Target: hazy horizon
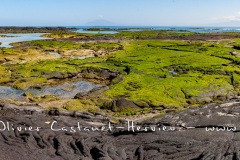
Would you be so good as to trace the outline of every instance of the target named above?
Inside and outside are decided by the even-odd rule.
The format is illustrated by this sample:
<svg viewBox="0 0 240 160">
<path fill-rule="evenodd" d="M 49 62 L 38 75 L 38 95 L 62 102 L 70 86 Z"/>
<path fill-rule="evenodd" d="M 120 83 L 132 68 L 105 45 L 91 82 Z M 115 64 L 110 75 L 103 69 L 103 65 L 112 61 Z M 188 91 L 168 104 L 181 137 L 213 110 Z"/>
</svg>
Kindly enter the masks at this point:
<svg viewBox="0 0 240 160">
<path fill-rule="evenodd" d="M 49 0 L 33 1 L 27 0 L 23 1 L 15 0 L 1 0 L 0 21 L 0 26 L 97 26 L 95 25 L 87 25 L 99 21 L 105 21 L 102 24 L 110 24 L 108 25 L 101 25 L 99 22 L 99 26 L 180 26 L 187 26 L 192 27 L 196 26 L 213 27 L 235 27 L 240 26 L 240 10 L 238 6 L 240 6 L 240 1 L 236 0 L 231 0 L 231 4 L 228 0 L 203 0 L 199 1 L 187 0 L 153 0 L 149 1 L 143 0 L 134 1 L 120 0 L 113 1 L 103 0 L 91 0 L 85 1 L 73 0 L 70 2 L 66 0 Z"/>
<path fill-rule="evenodd" d="M 141 28 L 158 27 L 167 27 L 165 28 L 173 27 L 178 28 L 176 27 L 182 28 L 180 27 L 185 28 L 187 27 L 192 28 L 190 27 L 195 28 L 213 28 L 240 28 L 240 24 L 239 26 L 222 26 L 218 25 L 214 26 L 200 25 L 181 25 L 162 25 L 40 25 L 42 26 L 38 25 L 0 25 L 0 27 L 68 27 L 66 28 L 73 27 L 80 27 L 84 28 L 95 27 L 97 28 L 98 27 L 102 28 L 107 27 L 131 27 L 135 28 L 137 27 Z"/>
</svg>

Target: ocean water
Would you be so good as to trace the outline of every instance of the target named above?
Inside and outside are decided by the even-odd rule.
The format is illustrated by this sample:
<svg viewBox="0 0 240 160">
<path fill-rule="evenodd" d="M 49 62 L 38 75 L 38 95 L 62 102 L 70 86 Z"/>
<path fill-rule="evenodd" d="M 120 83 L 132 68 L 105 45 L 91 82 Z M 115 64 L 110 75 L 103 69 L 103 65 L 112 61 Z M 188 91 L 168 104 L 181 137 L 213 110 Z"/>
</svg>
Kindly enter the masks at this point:
<svg viewBox="0 0 240 160">
<path fill-rule="evenodd" d="M 0 34 L 0 41 L 2 44 L 1 43 L 0 48 L 3 47 L 10 48 L 13 47 L 9 44 L 13 43 L 18 42 L 30 41 L 35 40 L 50 39 L 51 38 L 40 37 L 44 34 L 42 33 L 30 33 L 28 34 Z M 1 37 L 1 36 L 5 36 L 6 37 Z"/>
<path fill-rule="evenodd" d="M 183 31 L 199 33 L 212 33 L 229 32 L 240 32 L 240 27 L 153 27 L 152 30 L 168 30 L 179 31 Z"/>
<path fill-rule="evenodd" d="M 133 32 L 147 30 L 162 30 L 181 31 L 187 32 L 204 33 L 210 33 L 229 32 L 240 32 L 240 27 L 189 27 L 167 26 L 94 26 L 96 27 L 90 26 L 71 26 L 66 28 L 75 28 L 78 30 L 75 32 L 84 33 L 103 33 L 105 32 L 105 34 L 113 34 L 117 33 L 121 31 L 128 31 Z M 86 30 L 90 28 L 99 28 L 103 29 L 103 31 L 98 32 L 92 31 L 88 31 Z M 107 30 L 105 31 L 104 30 L 105 28 Z"/>
</svg>

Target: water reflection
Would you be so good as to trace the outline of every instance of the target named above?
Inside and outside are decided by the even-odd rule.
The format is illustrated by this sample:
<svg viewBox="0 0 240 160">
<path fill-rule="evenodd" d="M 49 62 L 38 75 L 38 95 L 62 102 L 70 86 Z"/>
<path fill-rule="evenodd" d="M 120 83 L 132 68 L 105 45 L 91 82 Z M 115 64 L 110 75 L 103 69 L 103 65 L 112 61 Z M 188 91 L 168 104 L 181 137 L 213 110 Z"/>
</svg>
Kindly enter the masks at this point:
<svg viewBox="0 0 240 160">
<path fill-rule="evenodd" d="M 27 34 L 0 34 L 0 41 L 1 43 L 0 48 L 4 47 L 9 48 L 13 47 L 14 46 L 10 45 L 11 43 L 20 42 L 28 41 L 37 40 L 49 39 L 51 38 L 41 37 L 44 33 L 29 33 Z"/>
</svg>

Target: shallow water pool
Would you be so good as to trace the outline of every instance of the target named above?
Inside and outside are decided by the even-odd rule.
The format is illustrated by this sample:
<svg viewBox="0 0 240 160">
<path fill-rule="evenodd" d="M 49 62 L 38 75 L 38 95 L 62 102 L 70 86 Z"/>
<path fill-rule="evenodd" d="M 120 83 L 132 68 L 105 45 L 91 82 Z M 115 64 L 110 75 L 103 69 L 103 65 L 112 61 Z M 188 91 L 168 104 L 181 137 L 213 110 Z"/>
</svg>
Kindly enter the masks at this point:
<svg viewBox="0 0 240 160">
<path fill-rule="evenodd" d="M 0 41 L 1 43 L 0 48 L 5 47 L 5 48 L 9 48 L 14 47 L 10 45 L 11 43 L 20 42 L 28 41 L 37 40 L 49 39 L 51 38 L 40 37 L 45 33 L 29 33 L 27 34 L 0 34 Z"/>
<path fill-rule="evenodd" d="M 74 97 L 77 93 L 90 91 L 91 90 L 95 88 L 101 87 L 101 85 L 89 83 L 89 82 L 82 81 L 78 81 L 78 82 L 67 83 L 57 86 L 45 87 L 41 89 L 32 89 L 22 90 L 18 90 L 12 87 L 4 86 L 0 86 L 0 99 L 6 99 L 19 100 L 19 101 L 23 100 L 24 96 L 22 95 L 26 92 L 30 92 L 34 94 L 33 95 L 37 96 L 48 95 L 54 95 L 58 96 L 62 98 L 74 98 Z"/>
</svg>

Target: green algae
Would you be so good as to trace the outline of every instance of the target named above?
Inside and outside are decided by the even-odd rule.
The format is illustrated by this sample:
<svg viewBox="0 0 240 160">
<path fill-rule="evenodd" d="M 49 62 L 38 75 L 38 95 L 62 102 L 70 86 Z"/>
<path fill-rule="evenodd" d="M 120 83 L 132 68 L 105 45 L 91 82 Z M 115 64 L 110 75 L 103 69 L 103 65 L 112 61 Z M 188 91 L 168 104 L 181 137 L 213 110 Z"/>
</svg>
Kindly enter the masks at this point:
<svg viewBox="0 0 240 160">
<path fill-rule="evenodd" d="M 82 60 L 76 59 L 64 59 L 36 60 L 21 64 L 16 64 L 7 66 L 1 65 L 0 75 L 5 75 L 0 78 L 0 82 L 6 82 L 11 80 L 15 80 L 13 83 L 16 88 L 23 89 L 33 86 L 39 85 L 43 85 L 47 82 L 47 78 L 54 77 L 53 72 L 61 72 L 62 74 L 77 73 L 87 68 L 105 69 L 115 71 L 119 71 L 120 75 L 112 81 L 109 90 L 101 94 L 95 99 L 91 99 L 86 103 L 82 100 L 74 100 L 65 105 L 65 109 L 70 110 L 88 110 L 87 108 L 95 110 L 99 107 L 106 109 L 111 108 L 104 106 L 104 102 L 113 100 L 117 98 L 122 97 L 133 101 L 139 106 L 145 109 L 149 110 L 150 108 L 159 109 L 163 112 L 164 109 L 175 108 L 179 110 L 192 105 L 198 105 L 214 101 L 219 101 L 219 98 L 224 99 L 231 95 L 239 94 L 240 90 L 240 57 L 231 55 L 230 52 L 239 52 L 236 46 L 240 44 L 240 39 L 229 40 L 212 42 L 204 41 L 164 40 L 134 40 L 136 41 L 127 40 L 116 43 L 85 43 L 81 44 L 68 41 L 47 40 L 27 42 L 28 46 L 37 50 L 67 50 L 83 48 L 96 50 L 103 49 L 116 51 L 102 58 L 91 58 Z M 167 31 L 145 31 L 137 33 L 122 32 L 111 36 L 137 39 L 135 38 L 170 36 L 186 36 L 193 35 L 193 33 L 175 33 Z M 139 112 L 138 110 L 134 111 L 127 108 L 121 112 L 122 114 L 133 115 Z M 13 55 L 18 53 L 14 49 L 4 50 L 3 55 Z M 12 70 L 9 74 L 7 70 Z"/>
<path fill-rule="evenodd" d="M 85 101 L 81 101 L 76 99 L 74 100 L 72 100 L 66 103 L 65 103 L 63 108 L 67 110 L 71 110 L 85 112 L 89 112 L 94 113 L 100 109 L 95 105 L 91 103 L 93 102 L 89 103 Z"/>
<path fill-rule="evenodd" d="M 10 81 L 11 80 L 10 77 L 11 74 L 10 71 L 7 70 L 7 67 L 6 67 L 2 65 L 0 65 L 0 83 L 4 83 Z"/>
<path fill-rule="evenodd" d="M 24 43 L 27 44 L 29 48 L 30 47 L 34 47 L 39 49 L 48 50 L 54 50 L 58 51 L 65 50 L 82 49 L 90 49 L 96 51 L 102 49 L 110 51 L 114 50 L 121 49 L 122 46 L 118 43 L 109 43 L 105 42 L 91 43 L 77 43 L 70 41 L 66 41 L 48 40 L 38 40 L 34 41 Z"/>
<path fill-rule="evenodd" d="M 144 41 L 139 41 L 129 42 L 124 51 L 114 53 L 108 56 L 108 61 L 121 66 L 129 66 L 130 70 L 130 73 L 124 77 L 123 81 L 110 87 L 110 89 L 102 95 L 113 99 L 120 96 L 135 101 L 142 100 L 147 103 L 152 107 L 158 107 L 163 105 L 168 106 L 174 106 L 179 108 L 187 106 L 191 100 L 191 105 L 196 103 L 200 104 L 202 101 L 193 101 L 194 98 L 203 97 L 206 93 L 212 92 L 211 97 L 212 100 L 219 96 L 226 95 L 234 91 L 231 80 L 231 73 L 239 72 L 239 66 L 231 64 L 233 59 L 228 59 L 216 56 L 218 52 L 223 52 L 222 47 L 223 46 L 215 44 L 218 47 L 208 47 L 209 43 L 197 42 L 192 44 L 182 41 L 151 41 L 148 40 Z M 229 54 L 228 48 L 223 55 Z M 168 71 L 173 71 L 177 74 L 172 74 Z M 198 49 L 203 47 L 206 49 Z M 224 89 L 224 92 L 219 90 Z"/>
</svg>

